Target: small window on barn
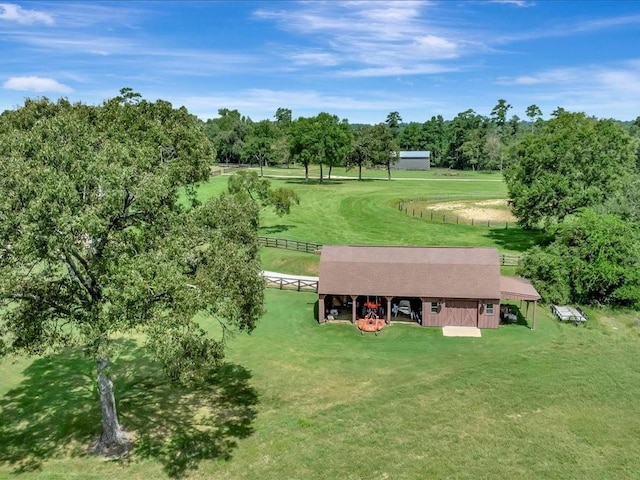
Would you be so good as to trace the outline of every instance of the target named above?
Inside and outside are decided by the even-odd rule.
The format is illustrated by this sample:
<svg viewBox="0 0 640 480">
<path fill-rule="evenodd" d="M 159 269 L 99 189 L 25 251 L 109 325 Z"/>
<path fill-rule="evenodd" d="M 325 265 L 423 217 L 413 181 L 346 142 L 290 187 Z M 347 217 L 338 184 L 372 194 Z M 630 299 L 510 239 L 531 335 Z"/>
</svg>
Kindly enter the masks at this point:
<svg viewBox="0 0 640 480">
<path fill-rule="evenodd" d="M 487 303 L 486 306 L 486 314 L 489 315 L 493 315 L 494 313 L 494 304 L 490 303 Z"/>
<path fill-rule="evenodd" d="M 430 309 L 431 313 L 438 313 L 439 307 L 439 303 L 437 302 L 431 302 L 431 306 Z"/>
</svg>

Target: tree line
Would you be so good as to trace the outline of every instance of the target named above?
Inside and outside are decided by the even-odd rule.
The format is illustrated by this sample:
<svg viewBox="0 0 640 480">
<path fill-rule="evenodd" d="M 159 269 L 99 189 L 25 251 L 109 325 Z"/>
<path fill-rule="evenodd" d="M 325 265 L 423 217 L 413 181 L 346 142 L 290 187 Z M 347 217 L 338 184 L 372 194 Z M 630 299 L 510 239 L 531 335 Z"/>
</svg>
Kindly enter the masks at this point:
<svg viewBox="0 0 640 480">
<path fill-rule="evenodd" d="M 431 166 L 464 170 L 502 170 L 509 154 L 509 149 L 527 133 L 535 132 L 545 123 L 541 109 L 535 104 L 526 108 L 526 121 L 508 113 L 513 107 L 505 100 L 500 98 L 488 117 L 469 109 L 456 115 L 452 120 L 446 120 L 439 114 L 426 121 L 403 123 L 399 111 L 390 112 L 385 121 L 374 125 L 354 124 L 324 111 L 315 116 L 293 119 L 291 109 L 278 108 L 273 118 L 254 122 L 237 110 L 219 109 L 217 118 L 206 120 L 204 128 L 217 153 L 217 161 L 228 164 L 249 164 L 263 167 L 269 165 L 287 165 L 293 162 L 303 165 L 308 173 L 308 165 L 315 164 L 327 169 L 329 178 L 334 167 L 356 168 L 361 172 L 362 168 L 385 168 L 390 176 L 390 168 L 399 158 L 397 152 L 402 150 L 431 152 Z M 552 119 L 563 111 L 562 107 L 551 113 Z"/>
</svg>

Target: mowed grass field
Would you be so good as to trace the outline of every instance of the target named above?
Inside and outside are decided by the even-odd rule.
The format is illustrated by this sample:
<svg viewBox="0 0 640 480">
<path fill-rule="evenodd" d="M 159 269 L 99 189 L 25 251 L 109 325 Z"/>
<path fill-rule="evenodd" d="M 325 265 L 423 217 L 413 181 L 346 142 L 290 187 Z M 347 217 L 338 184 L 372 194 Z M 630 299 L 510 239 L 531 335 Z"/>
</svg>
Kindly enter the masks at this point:
<svg viewBox="0 0 640 480">
<path fill-rule="evenodd" d="M 395 323 L 376 336 L 363 336 L 349 323 L 319 325 L 314 321 L 315 294 L 268 289 L 265 315 L 252 335 L 237 335 L 229 344 L 227 362 L 211 385 L 202 385 L 188 391 L 171 388 L 142 354 L 136 338 L 122 339 L 122 352 L 113 365 L 121 423 L 136 436 L 136 450 L 124 461 L 107 461 L 86 454 L 86 447 L 101 428 L 91 362 L 70 352 L 36 359 L 4 359 L 0 365 L 0 478 L 51 479 L 173 478 L 262 479 L 412 479 L 435 478 L 476 479 L 633 479 L 640 470 L 640 414 L 640 324 L 637 313 L 590 309 L 586 327 L 559 323 L 540 307 L 536 331 L 515 324 L 484 332 L 482 338 L 444 338 L 441 330 Z M 505 232 L 420 221 L 394 209 L 395 199 L 425 196 L 417 190 L 433 188 L 444 194 L 474 190 L 493 199 L 505 194 L 503 183 L 472 179 L 352 182 L 304 185 L 294 181 L 281 183 L 299 189 L 303 201 L 288 217 L 278 218 L 265 211 L 261 234 L 318 242 L 435 245 L 488 245 L 516 253 L 531 240 L 525 232 Z M 270 268 L 312 270 L 317 257 L 278 250 L 263 251 L 263 261 Z M 224 176 L 203 187 L 203 197 L 223 190 Z M 200 322 L 214 335 L 218 334 L 214 321 L 203 317 Z"/>
</svg>

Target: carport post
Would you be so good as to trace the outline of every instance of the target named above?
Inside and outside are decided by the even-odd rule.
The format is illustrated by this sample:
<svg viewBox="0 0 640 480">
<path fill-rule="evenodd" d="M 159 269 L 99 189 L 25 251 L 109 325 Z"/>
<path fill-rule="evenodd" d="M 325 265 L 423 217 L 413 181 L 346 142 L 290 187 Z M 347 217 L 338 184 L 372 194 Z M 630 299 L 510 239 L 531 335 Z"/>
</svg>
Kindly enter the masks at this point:
<svg viewBox="0 0 640 480">
<path fill-rule="evenodd" d="M 532 326 L 532 330 L 535 330 L 536 317 L 536 313 L 537 301 L 534 301 L 533 316 Z"/>
<path fill-rule="evenodd" d="M 393 298 L 394 297 L 387 297 L 389 296 L 385 297 L 387 301 L 386 314 L 386 324 L 390 324 L 391 320 L 391 302 Z"/>
<path fill-rule="evenodd" d="M 325 311 L 325 296 L 326 295 L 323 294 L 319 295 L 318 308 L 318 322 L 320 323 L 324 323 L 326 322 Z"/>
<path fill-rule="evenodd" d="M 356 324 L 357 312 L 357 300 L 358 296 L 356 295 L 350 295 L 350 296 L 352 300 L 352 318 L 351 320 L 352 324 Z"/>
</svg>

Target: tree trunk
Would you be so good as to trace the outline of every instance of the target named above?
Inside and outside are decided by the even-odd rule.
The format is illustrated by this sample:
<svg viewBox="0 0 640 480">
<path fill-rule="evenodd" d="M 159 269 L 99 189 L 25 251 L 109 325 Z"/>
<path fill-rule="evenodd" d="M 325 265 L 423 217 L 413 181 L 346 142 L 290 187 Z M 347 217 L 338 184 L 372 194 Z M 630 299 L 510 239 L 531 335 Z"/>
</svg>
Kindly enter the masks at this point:
<svg viewBox="0 0 640 480">
<path fill-rule="evenodd" d="M 319 164 L 320 168 L 320 184 L 324 183 L 323 182 L 323 164 L 321 163 Z"/>
<path fill-rule="evenodd" d="M 102 414 L 102 432 L 93 451 L 97 453 L 107 455 L 120 455 L 127 452 L 130 448 L 131 444 L 121 427 L 118 420 L 114 394 L 113 384 L 108 370 L 110 363 L 108 358 L 98 358 L 96 361 L 98 390 Z"/>
<path fill-rule="evenodd" d="M 260 176 L 262 179 L 263 175 L 263 162 L 261 158 L 259 158 L 260 172 Z"/>
<path fill-rule="evenodd" d="M 328 178 L 329 181 L 331 178 L 332 169 L 332 165 L 329 165 Z"/>
<path fill-rule="evenodd" d="M 359 169 L 359 178 L 358 178 L 361 182 L 362 178 L 361 172 L 362 170 L 362 164 L 360 164 L 358 165 Z"/>
</svg>

